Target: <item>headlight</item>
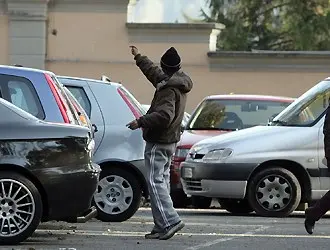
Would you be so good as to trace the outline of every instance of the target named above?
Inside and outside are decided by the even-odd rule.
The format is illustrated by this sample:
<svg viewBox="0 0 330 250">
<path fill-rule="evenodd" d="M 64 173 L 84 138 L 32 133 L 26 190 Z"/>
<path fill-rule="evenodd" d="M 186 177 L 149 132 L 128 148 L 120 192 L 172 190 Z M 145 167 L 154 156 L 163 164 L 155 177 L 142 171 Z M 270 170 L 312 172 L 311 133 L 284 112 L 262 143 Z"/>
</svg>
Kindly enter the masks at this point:
<svg viewBox="0 0 330 250">
<path fill-rule="evenodd" d="M 209 152 L 207 145 L 195 145 L 197 146 L 193 146 L 188 153 L 186 160 L 187 161 L 197 161 L 199 162 L 203 158 L 205 154 Z"/>
<path fill-rule="evenodd" d="M 233 152 L 233 150 L 228 148 L 224 148 L 226 149 L 218 149 L 209 151 L 202 159 L 203 162 L 208 163 L 216 162 L 220 162 L 224 160 L 230 156 Z"/>
</svg>

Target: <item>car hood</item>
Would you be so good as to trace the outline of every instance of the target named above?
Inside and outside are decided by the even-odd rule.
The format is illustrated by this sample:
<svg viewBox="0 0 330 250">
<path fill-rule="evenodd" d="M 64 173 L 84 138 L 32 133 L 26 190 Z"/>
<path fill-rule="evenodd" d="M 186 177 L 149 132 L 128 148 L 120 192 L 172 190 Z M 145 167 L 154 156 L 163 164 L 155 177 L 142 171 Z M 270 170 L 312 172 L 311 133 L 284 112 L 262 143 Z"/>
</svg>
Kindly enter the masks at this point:
<svg viewBox="0 0 330 250">
<path fill-rule="evenodd" d="M 282 150 L 290 151 L 299 148 L 314 147 L 318 140 L 317 137 L 319 129 L 318 127 L 296 127 L 274 126 L 257 126 L 255 127 L 249 128 L 217 136 L 203 140 L 195 144 L 195 147 L 200 148 L 206 148 L 209 150 L 223 148 L 234 148 L 236 152 L 260 152 Z"/>
<path fill-rule="evenodd" d="M 204 139 L 205 139 L 219 135 L 228 133 L 230 131 L 216 130 L 185 130 L 181 136 L 181 139 L 178 145 L 183 146 L 191 146 L 200 141 Z"/>
</svg>

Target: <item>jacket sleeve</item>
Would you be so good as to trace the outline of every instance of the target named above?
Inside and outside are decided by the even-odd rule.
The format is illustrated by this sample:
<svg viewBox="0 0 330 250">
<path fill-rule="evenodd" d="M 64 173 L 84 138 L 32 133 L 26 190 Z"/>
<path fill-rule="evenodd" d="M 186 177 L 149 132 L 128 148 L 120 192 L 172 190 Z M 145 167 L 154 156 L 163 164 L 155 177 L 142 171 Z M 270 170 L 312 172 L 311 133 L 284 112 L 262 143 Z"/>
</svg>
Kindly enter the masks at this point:
<svg viewBox="0 0 330 250">
<path fill-rule="evenodd" d="M 142 116 L 138 119 L 138 123 L 140 127 L 145 128 L 168 128 L 171 124 L 175 116 L 175 110 L 176 96 L 174 90 L 168 88 L 166 89 L 165 89 L 159 93 L 159 99 L 158 104 L 155 108 L 155 111 L 149 114 Z"/>
<path fill-rule="evenodd" d="M 140 53 L 133 58 L 136 60 L 136 64 L 140 69 L 142 72 L 146 77 L 153 85 L 156 89 L 158 83 L 162 81 L 167 78 L 167 77 L 160 67 L 156 66 L 147 56 L 142 56 Z"/>
</svg>

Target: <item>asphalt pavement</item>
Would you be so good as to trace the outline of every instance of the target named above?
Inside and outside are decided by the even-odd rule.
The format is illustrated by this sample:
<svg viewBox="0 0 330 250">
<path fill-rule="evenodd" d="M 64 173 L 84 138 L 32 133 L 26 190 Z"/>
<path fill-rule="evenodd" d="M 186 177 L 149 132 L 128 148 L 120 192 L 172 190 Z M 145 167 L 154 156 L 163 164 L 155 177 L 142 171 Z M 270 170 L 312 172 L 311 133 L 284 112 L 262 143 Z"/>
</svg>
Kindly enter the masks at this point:
<svg viewBox="0 0 330 250">
<path fill-rule="evenodd" d="M 94 219 L 84 224 L 72 224 L 60 222 L 50 222 L 41 224 L 33 236 L 23 243 L 17 246 L 2 246 L 0 249 L 22 249 L 78 250 L 118 249 L 129 250 L 151 250 L 172 249 L 197 250 L 201 249 L 216 250 L 220 249 L 269 250 L 297 249 L 301 250 L 308 249 L 330 249 L 330 221 L 329 217 L 323 219 L 317 224 L 314 235 L 308 235 L 305 231 L 303 225 L 304 218 L 302 212 L 296 212 L 288 218 L 264 218 L 252 214 L 248 216 L 233 216 L 223 210 L 215 209 L 202 210 L 186 209 L 177 210 L 186 225 L 182 231 L 167 241 L 155 240 L 144 240 L 144 234 L 150 231 L 153 225 L 150 208 L 142 208 L 130 220 L 120 223 L 105 223 Z"/>
</svg>

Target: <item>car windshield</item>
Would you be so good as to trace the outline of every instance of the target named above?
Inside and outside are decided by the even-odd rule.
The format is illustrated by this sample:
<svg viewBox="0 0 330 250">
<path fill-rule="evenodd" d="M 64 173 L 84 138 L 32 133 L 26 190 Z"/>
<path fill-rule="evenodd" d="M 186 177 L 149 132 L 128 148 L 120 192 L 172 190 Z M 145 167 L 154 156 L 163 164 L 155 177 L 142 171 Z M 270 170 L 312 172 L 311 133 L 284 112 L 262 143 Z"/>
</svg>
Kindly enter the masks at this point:
<svg viewBox="0 0 330 250">
<path fill-rule="evenodd" d="M 323 115 L 329 103 L 330 91 L 330 81 L 326 80 L 316 85 L 306 92 L 284 110 L 277 116 L 273 120 L 269 125 L 278 126 L 313 126 Z"/>
<path fill-rule="evenodd" d="M 187 130 L 237 130 L 255 126 L 258 125 L 266 125 L 269 119 L 276 116 L 291 103 L 282 101 L 247 100 L 231 99 L 207 99 L 202 102 L 193 114 L 187 125 Z"/>
</svg>

